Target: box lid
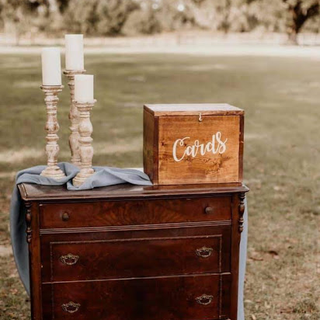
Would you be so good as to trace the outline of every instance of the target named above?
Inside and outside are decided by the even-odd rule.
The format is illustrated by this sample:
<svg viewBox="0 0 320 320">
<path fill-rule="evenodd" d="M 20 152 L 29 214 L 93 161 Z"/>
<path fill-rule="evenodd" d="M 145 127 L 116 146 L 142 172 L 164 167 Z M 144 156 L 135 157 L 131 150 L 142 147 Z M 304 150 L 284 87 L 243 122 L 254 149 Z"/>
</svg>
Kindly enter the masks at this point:
<svg viewBox="0 0 320 320">
<path fill-rule="evenodd" d="M 200 113 L 203 115 L 240 115 L 245 113 L 242 109 L 230 105 L 228 104 L 218 103 L 216 104 L 148 104 L 144 106 L 145 110 L 151 113 L 155 116 L 168 116 L 173 115 L 171 116 L 182 115 L 197 115 Z"/>
</svg>

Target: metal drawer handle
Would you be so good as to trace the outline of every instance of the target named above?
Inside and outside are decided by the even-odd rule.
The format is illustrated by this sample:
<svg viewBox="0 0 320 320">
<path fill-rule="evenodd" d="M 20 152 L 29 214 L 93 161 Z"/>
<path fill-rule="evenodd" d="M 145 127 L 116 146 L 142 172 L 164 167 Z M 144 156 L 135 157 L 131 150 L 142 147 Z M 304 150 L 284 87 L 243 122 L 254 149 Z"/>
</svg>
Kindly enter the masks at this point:
<svg viewBox="0 0 320 320">
<path fill-rule="evenodd" d="M 68 221 L 70 218 L 69 214 L 66 212 L 65 211 L 62 215 L 62 220 L 64 221 Z"/>
<path fill-rule="evenodd" d="M 79 309 L 81 305 L 78 303 L 76 303 L 71 301 L 65 304 L 61 304 L 63 305 L 61 306 L 63 310 L 64 311 L 72 314 L 73 313 L 77 312 Z"/>
<path fill-rule="evenodd" d="M 205 305 L 209 305 L 212 301 L 213 300 L 213 296 L 212 295 L 208 295 L 204 294 L 200 296 L 195 299 L 196 300 L 198 304 Z"/>
<path fill-rule="evenodd" d="M 61 256 L 60 259 L 61 262 L 66 265 L 73 265 L 77 263 L 79 259 L 79 256 L 71 254 L 70 252 L 69 254 Z"/>
<path fill-rule="evenodd" d="M 213 251 L 213 248 L 201 247 L 203 248 L 196 249 L 196 252 L 197 256 L 204 258 L 207 258 L 211 256 Z"/>
<path fill-rule="evenodd" d="M 213 214 L 214 212 L 214 208 L 213 208 L 209 206 L 207 207 L 206 207 L 204 211 L 205 211 L 206 214 Z"/>
</svg>

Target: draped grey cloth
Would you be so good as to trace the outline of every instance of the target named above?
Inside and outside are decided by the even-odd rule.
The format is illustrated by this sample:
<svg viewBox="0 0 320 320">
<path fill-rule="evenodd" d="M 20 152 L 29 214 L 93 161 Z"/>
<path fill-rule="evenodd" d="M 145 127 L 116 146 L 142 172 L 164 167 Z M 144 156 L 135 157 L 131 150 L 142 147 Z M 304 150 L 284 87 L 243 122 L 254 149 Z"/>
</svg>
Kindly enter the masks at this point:
<svg viewBox="0 0 320 320">
<path fill-rule="evenodd" d="M 79 187 L 73 187 L 72 180 L 79 171 L 79 168 L 69 163 L 59 163 L 58 165 L 66 175 L 66 178 L 60 180 L 44 177 L 40 175 L 45 166 L 38 166 L 23 170 L 17 173 L 16 180 L 16 185 L 13 191 L 10 210 L 10 227 L 12 247 L 15 260 L 20 277 L 27 292 L 30 293 L 29 263 L 28 248 L 25 235 L 26 228 L 25 213 L 22 209 L 22 201 L 18 190 L 17 185 L 23 183 L 32 183 L 42 185 L 62 185 L 67 184 L 67 190 L 86 190 L 98 187 L 108 186 L 126 183 L 137 185 L 148 186 L 152 185 L 147 175 L 138 169 L 123 169 L 108 167 L 93 167 L 96 172 Z M 244 228 L 241 241 L 240 260 L 239 293 L 239 303 L 238 320 L 244 320 L 243 303 L 243 293 L 246 258 L 247 236 L 247 211 L 244 215 L 245 219 Z"/>
<path fill-rule="evenodd" d="M 28 259 L 28 248 L 25 236 L 26 227 L 25 214 L 21 208 L 21 200 L 17 185 L 23 183 L 32 183 L 42 185 L 62 185 L 67 184 L 67 190 L 83 190 L 92 189 L 97 187 L 108 186 L 125 183 L 130 183 L 136 185 L 141 185 L 145 186 L 152 185 L 147 175 L 140 171 L 135 169 L 123 169 L 108 167 L 94 167 L 95 173 L 89 178 L 79 187 L 73 187 L 72 180 L 79 171 L 79 168 L 69 163 L 59 163 L 58 165 L 66 175 L 65 179 L 57 180 L 39 175 L 46 166 L 38 166 L 23 170 L 17 173 L 16 180 L 16 185 L 13 191 L 10 210 L 10 221 L 11 239 L 14 256 L 19 274 L 27 292 L 30 292 L 29 266 Z"/>
</svg>

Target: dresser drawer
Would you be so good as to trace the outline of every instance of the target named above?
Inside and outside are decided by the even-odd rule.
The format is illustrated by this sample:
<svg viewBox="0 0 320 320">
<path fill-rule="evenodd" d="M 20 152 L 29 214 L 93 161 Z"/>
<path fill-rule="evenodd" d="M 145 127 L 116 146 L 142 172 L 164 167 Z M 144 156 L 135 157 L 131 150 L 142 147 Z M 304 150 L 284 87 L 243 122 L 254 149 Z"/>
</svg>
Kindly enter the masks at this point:
<svg viewBox="0 0 320 320">
<path fill-rule="evenodd" d="M 41 228 L 61 228 L 84 227 L 113 226 L 128 225 L 154 224 L 182 222 L 211 221 L 218 220 L 231 220 L 231 197 L 227 196 L 221 197 L 193 199 L 134 201 L 93 202 L 50 204 L 40 204 L 40 224 Z"/>
<path fill-rule="evenodd" d="M 49 284 L 42 286 L 44 319 L 70 319 L 85 320 L 89 319 L 110 320 L 202 320 L 210 320 L 227 319 L 229 316 L 228 312 L 230 304 L 230 286 L 231 278 L 230 274 L 220 275 L 192 276 L 182 277 L 134 280 L 95 281 L 93 282 Z"/>
<path fill-rule="evenodd" d="M 108 240 L 56 242 L 50 243 L 50 263 L 45 264 L 43 281 L 60 281 L 129 278 L 193 274 L 230 272 L 230 227 L 215 228 L 215 234 L 201 235 L 190 237 L 183 236 L 177 237 L 145 238 Z"/>
</svg>

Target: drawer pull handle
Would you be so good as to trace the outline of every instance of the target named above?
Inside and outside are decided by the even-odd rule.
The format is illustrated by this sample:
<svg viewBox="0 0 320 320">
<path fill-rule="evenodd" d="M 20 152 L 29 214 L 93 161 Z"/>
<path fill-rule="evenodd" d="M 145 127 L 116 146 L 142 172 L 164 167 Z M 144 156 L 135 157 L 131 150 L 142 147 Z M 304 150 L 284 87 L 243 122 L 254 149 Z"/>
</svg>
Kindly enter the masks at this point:
<svg viewBox="0 0 320 320">
<path fill-rule="evenodd" d="M 65 211 L 62 215 L 62 220 L 64 221 L 68 221 L 70 218 L 69 214 L 66 212 Z"/>
<path fill-rule="evenodd" d="M 196 252 L 197 256 L 204 258 L 207 258 L 211 256 L 213 251 L 213 248 L 201 247 L 203 248 L 196 249 Z"/>
<path fill-rule="evenodd" d="M 72 314 L 78 311 L 81 305 L 78 303 L 76 303 L 71 301 L 65 304 L 61 304 L 63 305 L 61 306 L 63 310 L 64 311 Z"/>
<path fill-rule="evenodd" d="M 214 208 L 213 208 L 209 206 L 205 208 L 205 213 L 208 214 L 213 214 L 214 212 Z"/>
<path fill-rule="evenodd" d="M 69 254 L 61 256 L 60 259 L 61 262 L 66 265 L 73 265 L 77 263 L 79 259 L 79 256 L 71 254 L 70 252 Z"/>
<path fill-rule="evenodd" d="M 200 296 L 195 299 L 196 300 L 198 304 L 205 305 L 209 305 L 212 301 L 213 300 L 213 296 L 212 295 L 208 295 L 204 294 Z"/>
</svg>

